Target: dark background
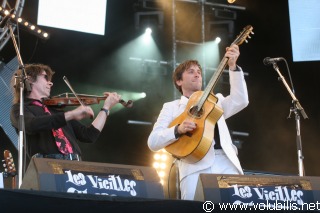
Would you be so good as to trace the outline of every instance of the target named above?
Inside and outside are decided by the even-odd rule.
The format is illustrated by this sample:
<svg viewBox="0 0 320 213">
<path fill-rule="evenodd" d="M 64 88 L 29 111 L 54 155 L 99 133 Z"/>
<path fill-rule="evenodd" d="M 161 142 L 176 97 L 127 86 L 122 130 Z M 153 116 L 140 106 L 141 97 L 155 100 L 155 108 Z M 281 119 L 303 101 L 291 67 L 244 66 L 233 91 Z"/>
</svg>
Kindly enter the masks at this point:
<svg viewBox="0 0 320 213">
<path fill-rule="evenodd" d="M 50 33 L 51 37 L 48 41 L 43 41 L 25 31 L 21 27 L 20 34 L 21 53 L 24 63 L 42 63 L 50 65 L 56 72 L 53 80 L 54 84 L 52 95 L 69 91 L 62 78 L 65 74 L 78 93 L 89 93 L 100 96 L 103 91 L 118 91 L 147 92 L 147 97 L 135 102 L 133 108 L 112 112 L 98 141 L 93 144 L 81 144 L 84 156 L 84 160 L 89 161 L 135 165 L 152 166 L 152 153 L 147 146 L 148 135 L 152 129 L 152 125 L 136 125 L 128 124 L 127 120 L 154 122 L 164 102 L 173 100 L 174 90 L 171 80 L 172 67 L 145 67 L 128 60 L 126 53 L 117 51 L 124 45 L 142 33 L 134 28 L 134 16 L 136 0 L 107 0 L 106 35 L 102 36 L 45 27 L 39 26 Z M 244 169 L 274 173 L 293 174 L 298 174 L 298 167 L 295 120 L 293 115 L 288 119 L 289 112 L 292 105 L 289 93 L 279 79 L 276 71 L 271 67 L 264 66 L 262 62 L 265 57 L 284 57 L 288 63 L 297 97 L 310 119 L 301 119 L 301 134 L 306 175 L 311 176 L 320 176 L 320 171 L 318 158 L 320 149 L 319 136 L 319 115 L 320 99 L 318 94 L 319 88 L 318 80 L 320 76 L 319 69 L 320 61 L 310 62 L 293 62 L 292 57 L 288 4 L 287 0 L 238 0 L 235 5 L 244 6 L 246 10 L 236 10 L 235 31 L 233 38 L 248 24 L 253 25 L 255 34 L 248 44 L 241 45 L 241 55 L 237 63 L 250 75 L 246 76 L 250 103 L 248 107 L 227 121 L 230 129 L 235 131 L 248 132 L 250 136 L 238 138 L 243 142 L 239 154 L 240 160 Z M 179 5 L 177 21 L 179 27 L 183 29 L 176 34 L 181 38 L 200 42 L 200 5 L 191 3 L 188 5 Z M 155 40 L 162 55 L 158 60 L 172 61 L 171 1 L 162 1 L 161 6 L 165 13 L 164 28 L 153 33 Z M 22 16 L 31 22 L 36 23 L 37 13 L 37 1 L 26 1 Z M 16 55 L 11 40 L 0 53 L 3 61 L 8 62 Z M 283 62 L 279 62 L 279 68 L 289 84 L 288 71 Z M 206 7 L 206 20 L 213 18 L 212 9 Z M 230 44 L 232 40 L 221 44 L 222 50 Z M 92 107 L 97 111 L 101 105 Z M 89 9 L 95 5 L 88 5 Z"/>
</svg>

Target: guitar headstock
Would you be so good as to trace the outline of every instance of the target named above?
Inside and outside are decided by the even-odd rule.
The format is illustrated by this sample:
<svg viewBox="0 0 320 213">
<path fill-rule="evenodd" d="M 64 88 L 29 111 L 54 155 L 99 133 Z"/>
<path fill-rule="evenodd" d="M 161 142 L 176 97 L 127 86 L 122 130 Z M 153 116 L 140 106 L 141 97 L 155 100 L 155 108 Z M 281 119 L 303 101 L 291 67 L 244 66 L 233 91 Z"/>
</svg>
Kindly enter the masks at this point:
<svg viewBox="0 0 320 213">
<path fill-rule="evenodd" d="M 3 165 L 5 169 L 5 175 L 8 176 L 12 176 L 12 177 L 16 176 L 17 173 L 16 170 L 12 155 L 10 151 L 8 150 L 4 150 L 4 161 L 3 159 L 4 164 Z"/>
<path fill-rule="evenodd" d="M 233 43 L 232 44 L 240 45 L 244 42 L 248 43 L 246 42 L 248 42 L 247 39 L 247 38 L 251 38 L 250 35 L 250 34 L 254 34 L 252 30 L 253 30 L 253 27 L 251 25 L 247 25 L 237 37 Z"/>
</svg>

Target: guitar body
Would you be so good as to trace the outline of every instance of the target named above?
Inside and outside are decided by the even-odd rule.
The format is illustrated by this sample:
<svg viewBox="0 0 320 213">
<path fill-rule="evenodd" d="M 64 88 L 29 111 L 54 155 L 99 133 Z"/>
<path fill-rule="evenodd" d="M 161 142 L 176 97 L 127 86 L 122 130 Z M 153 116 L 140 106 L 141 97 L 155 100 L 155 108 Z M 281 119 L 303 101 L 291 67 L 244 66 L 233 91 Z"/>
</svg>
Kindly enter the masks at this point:
<svg viewBox="0 0 320 213">
<path fill-rule="evenodd" d="M 194 107 L 201 97 L 203 93 L 202 91 L 197 91 L 190 97 L 187 105 L 185 111 L 172 121 L 169 127 L 171 127 L 182 123 L 185 119 L 189 119 L 197 124 L 197 128 L 193 131 L 183 135 L 179 137 L 177 141 L 165 147 L 166 151 L 170 153 L 175 157 L 184 161 L 188 163 L 195 163 L 202 159 L 206 154 L 211 146 L 214 136 L 214 128 L 216 123 L 219 119 L 223 113 L 222 109 L 216 105 L 218 99 L 211 93 L 205 102 L 199 113 L 194 113 L 193 111 Z"/>
</svg>

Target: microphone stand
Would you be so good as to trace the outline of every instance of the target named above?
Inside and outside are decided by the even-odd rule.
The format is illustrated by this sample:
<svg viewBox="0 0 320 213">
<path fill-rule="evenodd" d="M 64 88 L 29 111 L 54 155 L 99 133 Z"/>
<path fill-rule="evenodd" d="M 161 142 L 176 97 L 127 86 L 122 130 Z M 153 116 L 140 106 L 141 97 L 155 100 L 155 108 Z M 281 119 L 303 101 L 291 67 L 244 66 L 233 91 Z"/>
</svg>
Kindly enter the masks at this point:
<svg viewBox="0 0 320 213">
<path fill-rule="evenodd" d="M 287 89 L 292 98 L 293 107 L 290 108 L 290 113 L 288 117 L 289 119 L 292 112 L 295 114 L 296 128 L 296 138 L 297 148 L 298 160 L 299 174 L 300 176 L 304 176 L 305 174 L 303 162 L 304 156 L 303 158 L 302 149 L 302 144 L 300 130 L 300 118 L 299 111 L 305 120 L 306 119 L 309 118 L 308 117 L 303 108 L 288 85 L 285 79 L 282 75 L 279 69 L 279 68 L 275 62 L 273 62 L 273 67 L 277 72 L 279 76 L 279 80 L 281 80 Z"/>
<path fill-rule="evenodd" d="M 24 164 L 23 159 L 24 154 L 23 150 L 25 142 L 25 137 L 24 131 L 25 133 L 24 112 L 24 88 L 26 87 L 27 91 L 31 91 L 30 83 L 29 82 L 27 78 L 27 76 L 21 56 L 19 50 L 12 27 L 10 22 L 7 22 L 7 23 L 14 46 L 16 52 L 19 65 L 19 67 L 22 71 L 20 76 L 16 76 L 16 79 L 19 79 L 19 83 L 14 86 L 19 86 L 20 90 L 20 108 L 19 123 L 18 154 L 18 188 L 20 188 L 22 181 L 23 175 L 23 168 Z"/>
</svg>

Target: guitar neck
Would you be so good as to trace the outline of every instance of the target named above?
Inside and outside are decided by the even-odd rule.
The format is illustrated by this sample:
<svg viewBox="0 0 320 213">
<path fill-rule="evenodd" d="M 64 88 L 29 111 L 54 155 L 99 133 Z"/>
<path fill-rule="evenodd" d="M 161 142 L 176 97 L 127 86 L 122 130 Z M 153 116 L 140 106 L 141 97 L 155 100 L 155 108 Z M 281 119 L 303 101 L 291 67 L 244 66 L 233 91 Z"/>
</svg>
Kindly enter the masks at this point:
<svg viewBox="0 0 320 213">
<path fill-rule="evenodd" d="M 198 108 L 199 109 L 201 109 L 204 104 L 209 96 L 210 93 L 216 85 L 225 68 L 227 64 L 229 59 L 228 58 L 224 56 L 219 65 L 215 73 L 214 73 L 207 86 L 203 92 L 203 94 L 199 101 Z"/>
<path fill-rule="evenodd" d="M 16 176 L 13 176 L 12 179 L 12 189 L 16 189 Z"/>
<path fill-rule="evenodd" d="M 218 81 L 228 62 L 229 58 L 228 58 L 225 56 L 224 56 L 219 65 L 216 71 L 213 75 L 207 86 L 203 92 L 203 94 L 199 101 L 197 105 L 199 111 L 201 109 L 206 101 L 210 94 L 210 93 L 216 85 Z M 250 33 L 253 34 L 252 29 L 253 31 L 253 27 L 251 25 L 247 25 L 236 39 L 232 42 L 230 46 L 234 45 L 232 44 L 241 45 L 245 40 L 246 42 L 246 38 L 251 38 L 249 35 Z"/>
</svg>

